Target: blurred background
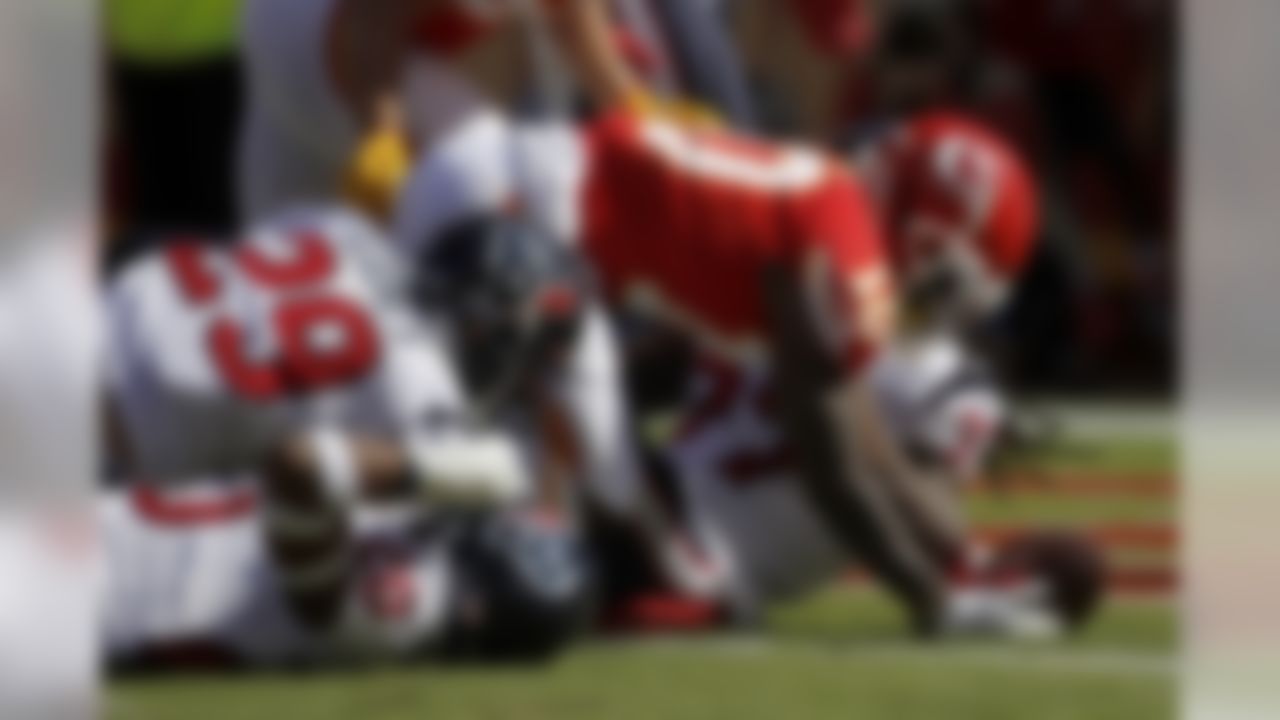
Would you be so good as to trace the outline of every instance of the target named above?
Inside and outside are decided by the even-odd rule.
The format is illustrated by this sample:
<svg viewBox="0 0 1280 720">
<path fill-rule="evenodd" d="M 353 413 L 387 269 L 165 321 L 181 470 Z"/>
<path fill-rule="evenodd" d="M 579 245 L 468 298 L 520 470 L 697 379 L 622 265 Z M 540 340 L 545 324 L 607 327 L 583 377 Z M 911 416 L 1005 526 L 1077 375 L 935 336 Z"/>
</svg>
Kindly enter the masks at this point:
<svg viewBox="0 0 1280 720">
<path fill-rule="evenodd" d="M 1171 400 L 1176 378 L 1177 315 L 1175 212 L 1179 170 L 1173 150 L 1176 133 L 1176 6 L 1167 0 L 613 0 L 632 61 L 644 67 L 658 88 L 710 104 L 731 123 L 763 134 L 811 140 L 844 150 L 898 115 L 927 107 L 954 107 L 978 115 L 1014 141 L 1035 169 L 1043 198 L 1043 238 L 1031 271 L 998 334 L 1011 382 L 1032 394 Z M 232 165 L 242 91 L 237 56 L 238 0 L 106 0 L 104 213 L 116 238 L 135 237 L 150 229 L 226 235 L 234 231 Z M 516 47 L 525 39 L 516 33 L 495 41 L 493 86 L 512 96 L 528 95 L 527 64 Z"/>
</svg>

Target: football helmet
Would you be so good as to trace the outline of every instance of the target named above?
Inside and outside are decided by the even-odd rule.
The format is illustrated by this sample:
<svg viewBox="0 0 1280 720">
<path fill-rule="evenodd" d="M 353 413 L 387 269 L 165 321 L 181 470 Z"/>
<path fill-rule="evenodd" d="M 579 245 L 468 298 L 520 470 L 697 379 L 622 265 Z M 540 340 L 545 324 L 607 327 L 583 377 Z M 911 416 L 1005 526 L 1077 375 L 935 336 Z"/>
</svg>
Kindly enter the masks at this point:
<svg viewBox="0 0 1280 720">
<path fill-rule="evenodd" d="M 1033 252 L 1038 230 L 1038 197 L 1032 177 L 1017 153 L 1007 142 L 974 121 L 955 114 L 936 112 L 917 116 L 892 128 L 858 154 L 855 164 L 879 206 L 900 283 L 908 306 L 919 312 L 969 322 L 985 319 L 1001 308 Z"/>
<path fill-rule="evenodd" d="M 519 397 L 554 364 L 578 334 L 588 289 L 587 274 L 578 257 L 570 249 L 531 222 L 499 215 L 476 215 L 450 225 L 429 242 L 418 263 L 414 292 L 419 303 L 444 318 L 451 335 L 460 373 L 478 407 L 493 411 Z"/>
</svg>

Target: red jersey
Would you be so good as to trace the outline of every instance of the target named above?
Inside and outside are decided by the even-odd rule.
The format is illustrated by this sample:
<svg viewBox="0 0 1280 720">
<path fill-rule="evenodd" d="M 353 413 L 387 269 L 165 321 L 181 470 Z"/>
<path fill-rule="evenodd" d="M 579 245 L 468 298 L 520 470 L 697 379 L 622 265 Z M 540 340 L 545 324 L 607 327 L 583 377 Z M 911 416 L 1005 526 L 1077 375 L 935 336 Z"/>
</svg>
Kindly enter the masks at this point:
<svg viewBox="0 0 1280 720">
<path fill-rule="evenodd" d="M 868 357 L 891 321 L 893 298 L 881 236 L 872 207 L 855 177 L 835 160 L 805 148 L 757 141 L 720 131 L 688 128 L 659 119 L 616 113 L 605 116 L 586 129 L 588 165 L 583 192 L 582 247 L 594 263 L 610 298 L 643 302 L 722 347 L 760 344 L 767 326 L 761 281 L 767 268 L 784 267 L 803 273 L 817 318 L 832 349 L 856 369 Z"/>
</svg>

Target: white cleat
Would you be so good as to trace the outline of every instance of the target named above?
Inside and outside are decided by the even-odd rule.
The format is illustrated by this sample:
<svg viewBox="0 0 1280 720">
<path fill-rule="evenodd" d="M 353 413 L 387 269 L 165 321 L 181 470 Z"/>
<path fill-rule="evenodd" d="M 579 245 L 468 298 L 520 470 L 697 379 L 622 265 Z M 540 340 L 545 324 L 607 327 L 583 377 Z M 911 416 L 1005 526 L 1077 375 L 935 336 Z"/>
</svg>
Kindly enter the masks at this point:
<svg viewBox="0 0 1280 720">
<path fill-rule="evenodd" d="M 1049 642 L 1062 638 L 1066 632 L 1065 624 L 1049 602 L 1047 588 L 1042 581 L 1032 579 L 1015 584 L 996 587 L 972 586 L 955 590 L 948 600 L 947 614 L 944 623 L 944 635 L 957 638 L 996 639 L 1028 642 Z"/>
<path fill-rule="evenodd" d="M 659 563 L 668 580 L 677 591 L 692 597 L 708 600 L 724 599 L 728 596 L 733 585 L 734 573 L 732 555 L 728 547 L 716 533 L 694 532 L 684 529 L 672 529 L 659 540 L 657 550 Z"/>
</svg>

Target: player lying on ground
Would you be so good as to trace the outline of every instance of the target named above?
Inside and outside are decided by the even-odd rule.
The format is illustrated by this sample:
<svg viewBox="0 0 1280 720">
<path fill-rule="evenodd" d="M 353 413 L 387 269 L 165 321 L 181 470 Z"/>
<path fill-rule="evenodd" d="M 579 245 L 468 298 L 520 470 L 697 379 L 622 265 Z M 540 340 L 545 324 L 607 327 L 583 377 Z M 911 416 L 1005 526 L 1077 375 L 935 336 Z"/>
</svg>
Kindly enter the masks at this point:
<svg viewBox="0 0 1280 720">
<path fill-rule="evenodd" d="M 566 530 L 533 516 L 510 510 L 470 514 L 354 509 L 328 517 L 290 515 L 287 537 L 328 549 L 302 563 L 280 555 L 279 546 L 284 520 L 263 498 L 259 477 L 191 479 L 169 489 L 146 485 L 107 494 L 99 502 L 99 524 L 106 548 L 106 590 L 102 614 L 102 644 L 110 667 L 120 670 L 210 670 L 332 666 L 424 660 L 537 660 L 553 654 L 572 639 L 586 612 L 586 586 L 579 546 Z"/>
<path fill-rule="evenodd" d="M 947 603 L 946 574 L 962 556 L 963 531 L 951 507 L 934 499 L 934 487 L 920 478 L 889 433 L 868 381 L 868 369 L 895 333 L 896 300 L 890 268 L 874 212 L 856 179 L 838 161 L 804 148 L 766 144 L 708 130 L 693 131 L 659 119 L 611 111 L 579 130 L 569 127 L 514 128 L 496 115 L 478 114 L 447 137 L 424 159 L 402 198 L 397 236 L 408 254 L 434 253 L 460 226 L 480 222 L 499 228 L 515 225 L 533 241 L 570 243 L 590 262 L 603 299 L 615 307 L 627 306 L 670 324 L 707 351 L 738 361 L 771 364 L 781 387 L 779 412 L 795 449 L 800 478 L 825 523 L 907 607 L 916 628 L 928 634 L 942 629 Z"/>
<path fill-rule="evenodd" d="M 143 506 L 167 507 L 160 481 L 245 471 L 259 482 L 267 535 L 237 567 L 265 565 L 266 547 L 285 587 L 292 620 L 322 636 L 345 624 L 353 585 L 365 569 L 362 548 L 367 544 L 353 514 L 374 510 L 404 514 L 415 532 L 425 524 L 435 529 L 425 547 L 453 549 L 488 543 L 521 545 L 528 534 L 536 547 L 557 530 L 511 530 L 507 512 L 531 507 L 554 518 L 557 498 L 537 492 L 545 479 L 500 420 L 508 404 L 526 400 L 521 376 L 486 374 L 472 338 L 446 334 L 433 322 L 417 271 L 397 265 L 384 238 L 359 217 L 342 210 L 295 211 L 261 227 L 227 250 L 180 244 L 125 267 L 108 294 L 112 406 L 118 438 L 115 457 L 121 476 L 142 481 Z M 557 278 L 525 266 L 524 284 L 502 299 L 523 310 L 520 334 L 506 338 L 531 350 L 516 367 L 532 371 L 557 358 L 574 321 L 573 309 L 535 302 Z M 503 637 L 519 638 L 507 621 L 522 609 L 506 606 L 531 592 L 515 584 L 487 600 L 461 600 L 461 613 L 472 613 Z M 482 550 L 464 550 L 456 573 L 497 573 L 503 560 L 484 558 Z M 197 589 L 225 568 L 200 566 L 169 581 Z M 145 630 L 166 628 L 165 608 L 133 618 Z M 471 525 L 503 537 L 463 542 Z M 185 547 L 182 536 L 160 534 L 159 546 Z M 253 600 L 236 589 L 223 610 Z M 231 547 L 253 533 L 238 529 L 240 540 L 209 541 Z M 410 642 L 416 652 L 429 638 L 422 631 Z M 417 535 L 409 534 L 411 555 L 420 555 Z M 580 586 L 564 602 L 579 601 Z M 483 413 L 472 400 L 483 397 Z"/>
</svg>

